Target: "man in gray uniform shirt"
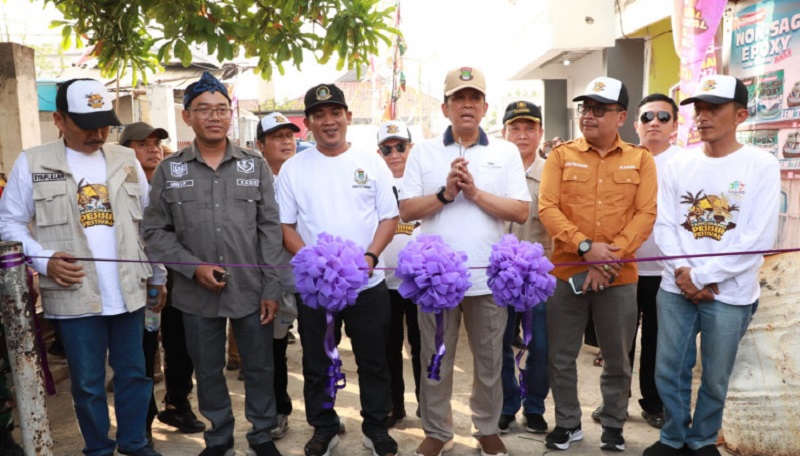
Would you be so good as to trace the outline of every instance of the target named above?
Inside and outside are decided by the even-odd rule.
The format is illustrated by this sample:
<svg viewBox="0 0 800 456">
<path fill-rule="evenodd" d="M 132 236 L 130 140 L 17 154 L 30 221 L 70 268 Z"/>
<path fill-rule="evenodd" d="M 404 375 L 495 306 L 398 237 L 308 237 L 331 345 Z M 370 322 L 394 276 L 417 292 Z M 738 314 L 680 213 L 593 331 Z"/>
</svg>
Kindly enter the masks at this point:
<svg viewBox="0 0 800 456">
<path fill-rule="evenodd" d="M 279 265 L 284 253 L 271 172 L 261 156 L 231 144 L 226 136 L 231 120 L 230 100 L 225 86 L 207 72 L 185 90 L 183 118 L 196 134 L 193 144 L 163 160 L 152 179 L 151 202 L 144 215 L 145 237 L 156 258 L 181 263 L 169 265 L 176 271 L 172 304 L 183 312 L 187 347 L 196 371 L 199 410 L 213 425 L 204 434 L 206 448 L 200 456 L 233 456 L 234 419 L 223 369 L 225 364 L 226 322 L 230 319 L 241 354 L 246 393 L 245 416 L 253 425 L 246 435 L 250 447 L 247 455 L 268 456 L 280 455 L 273 442 L 270 430 L 277 425 L 273 385 L 273 322 L 282 294 L 277 269 L 242 267 L 228 271 L 219 264 Z"/>
</svg>

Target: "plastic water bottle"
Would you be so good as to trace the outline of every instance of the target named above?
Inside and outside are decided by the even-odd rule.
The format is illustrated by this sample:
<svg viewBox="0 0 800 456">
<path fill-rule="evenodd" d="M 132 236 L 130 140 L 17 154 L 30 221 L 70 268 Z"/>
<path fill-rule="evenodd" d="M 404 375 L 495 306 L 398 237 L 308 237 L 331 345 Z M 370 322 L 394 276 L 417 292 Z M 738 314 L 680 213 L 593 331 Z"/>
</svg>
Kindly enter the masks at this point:
<svg viewBox="0 0 800 456">
<path fill-rule="evenodd" d="M 150 332 L 156 332 L 159 330 L 161 319 L 161 313 L 153 310 L 158 306 L 158 290 L 155 288 L 148 288 L 145 310 L 145 329 Z"/>
</svg>

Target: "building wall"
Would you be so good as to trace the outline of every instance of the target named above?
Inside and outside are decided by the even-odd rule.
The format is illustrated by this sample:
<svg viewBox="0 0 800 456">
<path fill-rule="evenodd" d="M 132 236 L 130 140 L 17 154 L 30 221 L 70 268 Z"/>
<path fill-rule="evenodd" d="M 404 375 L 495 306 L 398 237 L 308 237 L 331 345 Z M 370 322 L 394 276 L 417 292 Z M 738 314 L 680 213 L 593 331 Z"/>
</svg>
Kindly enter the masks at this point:
<svg viewBox="0 0 800 456">
<path fill-rule="evenodd" d="M 675 50 L 672 31 L 671 19 L 668 17 L 644 29 L 648 38 L 647 45 L 647 52 L 648 56 L 647 63 L 648 71 L 645 89 L 645 93 L 657 93 L 669 94 L 669 89 L 679 81 L 680 60 Z"/>
</svg>

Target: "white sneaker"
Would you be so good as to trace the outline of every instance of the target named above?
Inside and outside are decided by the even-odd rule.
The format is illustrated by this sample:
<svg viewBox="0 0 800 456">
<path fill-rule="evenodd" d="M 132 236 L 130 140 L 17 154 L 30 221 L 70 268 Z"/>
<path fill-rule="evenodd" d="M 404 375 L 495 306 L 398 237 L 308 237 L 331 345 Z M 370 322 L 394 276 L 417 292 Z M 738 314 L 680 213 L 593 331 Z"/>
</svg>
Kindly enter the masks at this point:
<svg viewBox="0 0 800 456">
<path fill-rule="evenodd" d="M 271 430 L 271 433 L 273 440 L 279 440 L 285 436 L 289 426 L 288 416 L 283 414 L 277 414 L 277 427 Z"/>
</svg>

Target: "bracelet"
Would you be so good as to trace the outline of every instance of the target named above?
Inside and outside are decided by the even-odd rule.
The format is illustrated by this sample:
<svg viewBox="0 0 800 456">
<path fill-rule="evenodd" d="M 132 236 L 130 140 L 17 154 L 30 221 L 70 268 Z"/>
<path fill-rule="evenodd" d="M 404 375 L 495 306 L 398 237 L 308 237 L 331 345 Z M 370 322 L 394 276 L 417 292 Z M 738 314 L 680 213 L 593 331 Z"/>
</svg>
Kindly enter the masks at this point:
<svg viewBox="0 0 800 456">
<path fill-rule="evenodd" d="M 373 260 L 373 267 L 376 267 L 379 261 L 379 260 L 377 255 L 371 252 L 367 252 L 363 255 L 369 257 Z"/>
</svg>

